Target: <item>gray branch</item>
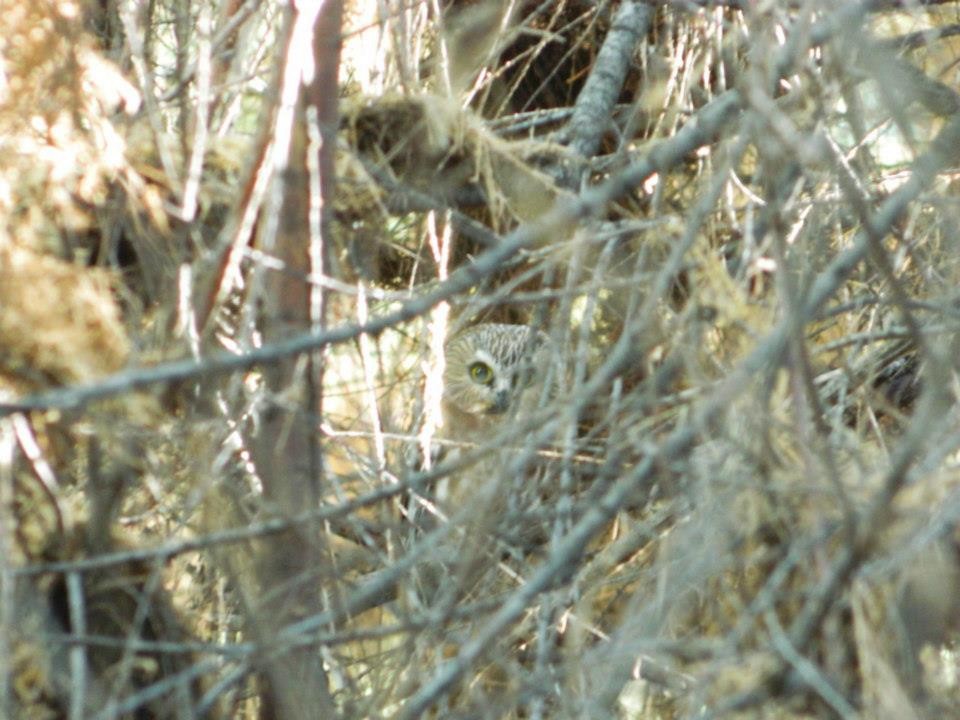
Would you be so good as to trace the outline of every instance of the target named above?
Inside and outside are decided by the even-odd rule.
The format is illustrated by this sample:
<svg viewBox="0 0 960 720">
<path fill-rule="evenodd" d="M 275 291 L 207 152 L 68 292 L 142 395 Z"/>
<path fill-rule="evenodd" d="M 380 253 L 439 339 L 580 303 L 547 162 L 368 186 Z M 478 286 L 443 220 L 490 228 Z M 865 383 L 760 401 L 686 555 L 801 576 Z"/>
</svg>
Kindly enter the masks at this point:
<svg viewBox="0 0 960 720">
<path fill-rule="evenodd" d="M 590 74 L 577 100 L 570 126 L 572 136 L 570 147 L 585 158 L 591 157 L 597 152 L 603 135 L 609 127 L 613 110 L 619 96 L 638 41 L 646 35 L 652 15 L 652 10 L 644 4 L 636 2 L 623 2 L 619 8 Z"/>
</svg>

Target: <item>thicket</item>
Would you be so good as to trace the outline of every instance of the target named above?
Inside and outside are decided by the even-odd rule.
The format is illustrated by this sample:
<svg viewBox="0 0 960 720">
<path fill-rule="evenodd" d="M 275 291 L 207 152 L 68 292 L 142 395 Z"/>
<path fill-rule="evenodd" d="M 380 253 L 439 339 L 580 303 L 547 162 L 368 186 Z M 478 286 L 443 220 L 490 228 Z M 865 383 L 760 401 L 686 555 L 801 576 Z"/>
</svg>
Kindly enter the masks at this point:
<svg viewBox="0 0 960 720">
<path fill-rule="evenodd" d="M 845 2 L 414 0 L 57 1 L 0 0 L 0 515 L 0 715 L 13 718 L 720 718 L 951 718 L 960 706 L 956 642 L 960 603 L 960 420 L 957 372 L 960 3 L 915 0 Z M 452 447 L 437 424 L 443 338 L 481 322 L 529 324 L 547 333 L 561 388 L 535 416 L 506 420 L 495 440 Z M 439 488 L 459 482 L 455 504 Z"/>
</svg>

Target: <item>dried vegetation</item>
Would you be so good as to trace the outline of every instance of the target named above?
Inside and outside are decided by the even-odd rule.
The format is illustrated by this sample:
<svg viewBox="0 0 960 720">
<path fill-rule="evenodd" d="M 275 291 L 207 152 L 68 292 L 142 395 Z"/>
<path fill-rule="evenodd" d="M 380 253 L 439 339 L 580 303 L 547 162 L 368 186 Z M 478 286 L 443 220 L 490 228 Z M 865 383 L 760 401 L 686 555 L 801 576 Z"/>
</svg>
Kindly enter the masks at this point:
<svg viewBox="0 0 960 720">
<path fill-rule="evenodd" d="M 795 3 L 451 0 L 320 3 L 315 26 L 308 3 L 0 2 L 0 477 L 0 716 L 30 718 L 417 718 L 950 718 L 960 706 L 956 645 L 960 605 L 960 488 L 957 347 L 960 108 L 956 2 Z M 450 443 L 438 421 L 443 337 L 476 322 L 528 323 L 548 332 L 562 390 L 530 418 L 506 418 L 492 442 Z"/>
</svg>

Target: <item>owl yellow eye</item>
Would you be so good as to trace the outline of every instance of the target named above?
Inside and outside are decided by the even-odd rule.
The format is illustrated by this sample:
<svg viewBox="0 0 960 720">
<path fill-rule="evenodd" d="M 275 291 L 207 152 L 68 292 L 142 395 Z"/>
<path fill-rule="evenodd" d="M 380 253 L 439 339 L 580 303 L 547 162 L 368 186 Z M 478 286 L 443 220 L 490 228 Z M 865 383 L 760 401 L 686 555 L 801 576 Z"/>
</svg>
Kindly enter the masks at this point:
<svg viewBox="0 0 960 720">
<path fill-rule="evenodd" d="M 469 367 L 469 374 L 471 379 L 475 382 L 486 385 L 492 383 L 494 374 L 492 368 L 484 362 L 474 362 Z"/>
</svg>

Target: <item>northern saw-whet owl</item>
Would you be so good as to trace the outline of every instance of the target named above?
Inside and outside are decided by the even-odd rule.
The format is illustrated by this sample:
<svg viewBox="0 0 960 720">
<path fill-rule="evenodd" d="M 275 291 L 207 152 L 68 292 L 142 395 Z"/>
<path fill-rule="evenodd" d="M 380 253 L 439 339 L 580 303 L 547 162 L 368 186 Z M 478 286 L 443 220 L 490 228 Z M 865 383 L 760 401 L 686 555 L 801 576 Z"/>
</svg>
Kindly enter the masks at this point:
<svg viewBox="0 0 960 720">
<path fill-rule="evenodd" d="M 453 336 L 446 344 L 443 400 L 445 436 L 463 440 L 479 440 L 498 429 L 502 419 L 526 416 L 537 408 L 549 371 L 551 359 L 549 338 L 545 333 L 525 325 L 486 323 L 467 328 Z"/>
</svg>

